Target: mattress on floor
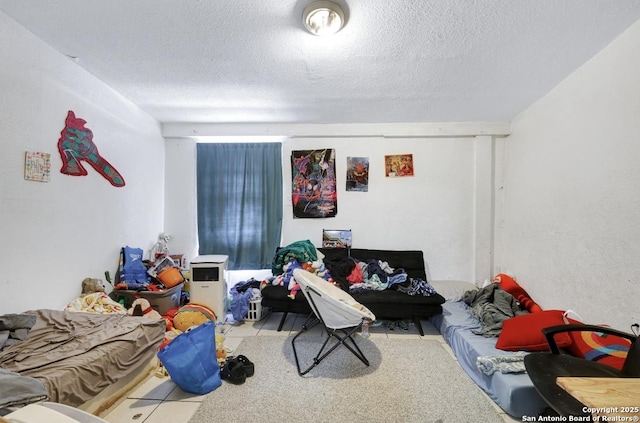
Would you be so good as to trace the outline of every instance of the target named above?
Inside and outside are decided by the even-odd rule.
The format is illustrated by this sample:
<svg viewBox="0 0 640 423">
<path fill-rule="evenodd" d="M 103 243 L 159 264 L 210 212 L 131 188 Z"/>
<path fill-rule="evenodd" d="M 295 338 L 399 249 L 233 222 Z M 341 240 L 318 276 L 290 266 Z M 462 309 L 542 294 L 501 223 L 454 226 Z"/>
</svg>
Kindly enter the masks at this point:
<svg viewBox="0 0 640 423">
<path fill-rule="evenodd" d="M 451 347 L 461 366 L 477 385 L 487 393 L 506 413 L 517 418 L 539 415 L 547 406 L 544 400 L 540 397 L 527 374 L 505 374 L 497 372 L 490 376 L 481 372 L 476 365 L 476 358 L 484 356 L 511 355 L 511 352 L 495 349 L 497 338 L 486 338 L 471 331 L 480 327 L 479 322 L 469 314 L 468 307 L 463 301 L 453 302 L 448 301 L 442 305 L 443 309 L 442 314 L 431 317 L 431 321 Z"/>
<path fill-rule="evenodd" d="M 139 367 L 155 357 L 159 346 L 165 335 L 165 321 L 118 314 L 94 314 L 90 313 L 41 309 L 27 312 L 36 315 L 36 323 L 29 331 L 26 339 L 3 349 L 0 353 L 0 368 L 41 380 L 49 396 L 49 401 L 77 407 L 90 400 L 107 388 L 122 379 L 138 371 Z"/>
</svg>

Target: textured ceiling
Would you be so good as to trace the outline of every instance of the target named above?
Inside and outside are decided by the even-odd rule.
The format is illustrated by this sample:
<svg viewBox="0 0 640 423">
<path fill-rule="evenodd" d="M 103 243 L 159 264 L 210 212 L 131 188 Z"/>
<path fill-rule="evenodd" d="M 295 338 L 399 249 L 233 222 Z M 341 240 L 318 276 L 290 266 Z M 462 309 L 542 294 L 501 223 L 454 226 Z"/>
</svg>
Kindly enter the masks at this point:
<svg viewBox="0 0 640 423">
<path fill-rule="evenodd" d="M 0 0 L 0 9 L 57 50 L 67 56 L 162 122 L 294 123 L 507 122 L 546 93 L 640 18 L 640 0 L 349 0 L 345 6 L 349 18 L 346 27 L 332 38 L 315 37 L 302 29 L 302 11 L 312 0 Z"/>
</svg>

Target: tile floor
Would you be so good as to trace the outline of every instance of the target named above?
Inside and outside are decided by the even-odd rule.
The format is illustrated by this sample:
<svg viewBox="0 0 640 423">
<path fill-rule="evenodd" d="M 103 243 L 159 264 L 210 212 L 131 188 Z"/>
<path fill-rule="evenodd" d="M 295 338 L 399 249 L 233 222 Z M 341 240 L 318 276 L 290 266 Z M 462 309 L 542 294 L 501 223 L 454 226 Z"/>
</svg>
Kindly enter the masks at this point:
<svg viewBox="0 0 640 423">
<path fill-rule="evenodd" d="M 179 388 L 167 377 L 159 377 L 153 376 L 138 388 L 127 398 L 108 414 L 103 419 L 110 423 L 187 423 L 199 406 L 204 397 L 184 392 Z M 238 325 L 228 324 L 223 325 L 221 329 L 225 336 L 225 346 L 232 352 L 239 344 L 244 337 L 253 336 L 288 336 L 294 334 L 301 328 L 306 316 L 293 314 L 289 315 L 281 332 L 276 331 L 282 315 L 281 313 L 272 313 L 259 322 L 244 322 Z M 390 338 L 399 337 L 403 338 L 410 337 L 440 341 L 455 361 L 453 353 L 436 329 L 427 321 L 423 321 L 422 325 L 426 336 L 420 337 L 416 328 L 411 324 L 407 332 L 396 327 L 392 332 L 383 325 L 370 327 L 370 334 L 372 338 L 381 337 Z M 486 400 L 491 403 L 502 417 L 504 422 L 512 423 L 520 420 L 515 419 L 505 414 L 488 396 Z"/>
</svg>

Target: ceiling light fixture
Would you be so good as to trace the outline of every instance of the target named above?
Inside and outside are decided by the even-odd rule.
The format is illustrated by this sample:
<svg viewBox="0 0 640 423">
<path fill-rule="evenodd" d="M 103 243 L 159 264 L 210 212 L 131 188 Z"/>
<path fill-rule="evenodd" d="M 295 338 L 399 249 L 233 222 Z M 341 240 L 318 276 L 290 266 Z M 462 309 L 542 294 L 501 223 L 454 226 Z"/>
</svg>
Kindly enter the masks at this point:
<svg viewBox="0 0 640 423">
<path fill-rule="evenodd" d="M 338 5 L 330 1 L 317 1 L 312 3 L 304 9 L 303 16 L 304 24 L 308 31 L 315 35 L 322 36 L 335 34 L 342 29 L 345 23 L 345 17 L 342 8 Z"/>
</svg>

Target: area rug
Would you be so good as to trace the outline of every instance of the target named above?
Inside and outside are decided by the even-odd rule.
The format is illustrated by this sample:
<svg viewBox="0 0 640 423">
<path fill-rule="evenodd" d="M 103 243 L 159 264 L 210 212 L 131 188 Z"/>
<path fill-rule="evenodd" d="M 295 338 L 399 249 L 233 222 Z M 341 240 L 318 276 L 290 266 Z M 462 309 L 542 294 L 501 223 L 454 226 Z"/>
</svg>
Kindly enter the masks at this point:
<svg viewBox="0 0 640 423">
<path fill-rule="evenodd" d="M 192 417 L 189 423 L 210 423 L 214 421 L 276 423 L 295 421 L 311 423 L 322 422 L 442 422 L 498 422 L 503 420 L 490 403 L 438 341 L 418 339 L 381 339 L 356 337 L 359 345 L 369 360 L 370 366 L 366 366 L 344 347 L 340 347 L 302 378 L 297 372 L 290 337 L 257 336 L 245 338 L 234 353 L 246 355 L 255 365 L 255 374 L 239 386 L 223 380 L 223 385 L 205 397 L 200 407 Z M 322 339 L 319 334 L 304 334 L 296 343 L 301 363 L 308 363 L 319 349 Z"/>
</svg>

